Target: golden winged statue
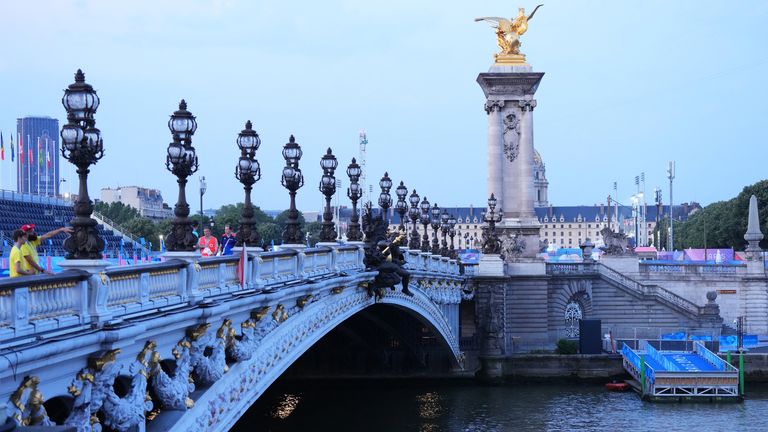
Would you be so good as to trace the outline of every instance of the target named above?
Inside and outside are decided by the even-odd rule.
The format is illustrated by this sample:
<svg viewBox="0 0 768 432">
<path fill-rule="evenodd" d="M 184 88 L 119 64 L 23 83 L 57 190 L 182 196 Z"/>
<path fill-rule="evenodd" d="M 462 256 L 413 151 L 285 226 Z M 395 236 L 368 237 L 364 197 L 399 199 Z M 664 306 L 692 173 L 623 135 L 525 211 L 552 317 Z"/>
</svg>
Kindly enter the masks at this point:
<svg viewBox="0 0 768 432">
<path fill-rule="evenodd" d="M 536 12 L 544 4 L 539 4 L 530 15 L 526 16 L 524 8 L 519 8 L 518 16 L 512 19 L 508 19 L 501 17 L 484 17 L 476 18 L 475 21 L 488 21 L 496 30 L 497 42 L 502 51 L 494 56 L 497 63 L 506 64 L 525 64 L 525 55 L 520 53 L 519 49 L 521 44 L 519 38 L 528 30 L 528 21 L 531 20 Z"/>
</svg>

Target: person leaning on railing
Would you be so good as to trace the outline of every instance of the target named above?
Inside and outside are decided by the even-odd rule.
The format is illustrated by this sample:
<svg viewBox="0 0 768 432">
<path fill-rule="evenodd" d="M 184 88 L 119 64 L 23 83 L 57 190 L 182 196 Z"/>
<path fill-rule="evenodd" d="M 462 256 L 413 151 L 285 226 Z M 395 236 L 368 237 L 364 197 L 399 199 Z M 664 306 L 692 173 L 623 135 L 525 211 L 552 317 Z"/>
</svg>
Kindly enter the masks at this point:
<svg viewBox="0 0 768 432">
<path fill-rule="evenodd" d="M 19 229 L 13 232 L 12 237 L 14 244 L 11 250 L 9 260 L 9 276 L 12 278 L 27 275 L 33 275 L 37 273 L 32 270 L 25 270 L 23 264 L 22 252 L 21 249 L 23 245 L 27 243 L 27 233 Z"/>
<path fill-rule="evenodd" d="M 27 236 L 27 242 L 22 244 L 21 251 L 23 259 L 22 264 L 25 270 L 31 270 L 35 274 L 43 273 L 48 274 L 53 274 L 49 269 L 47 270 L 40 265 L 37 251 L 37 247 L 41 242 L 50 238 L 60 233 L 72 233 L 72 227 L 62 227 L 58 229 L 50 231 L 38 237 L 34 224 L 25 224 L 20 228 Z"/>
</svg>

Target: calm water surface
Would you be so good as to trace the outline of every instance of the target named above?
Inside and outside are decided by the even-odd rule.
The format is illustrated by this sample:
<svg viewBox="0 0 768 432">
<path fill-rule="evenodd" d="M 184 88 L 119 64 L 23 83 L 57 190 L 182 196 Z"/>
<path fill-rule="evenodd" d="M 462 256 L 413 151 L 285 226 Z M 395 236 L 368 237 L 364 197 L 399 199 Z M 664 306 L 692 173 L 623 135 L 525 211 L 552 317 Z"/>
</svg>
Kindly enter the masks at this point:
<svg viewBox="0 0 768 432">
<path fill-rule="evenodd" d="M 271 390 L 261 398 L 235 427 L 234 431 L 448 431 L 758 431 L 768 431 L 768 386 L 748 388 L 749 398 L 741 404 L 689 403 L 654 404 L 641 401 L 634 392 L 619 393 L 607 392 L 601 385 L 565 384 L 511 384 L 500 387 L 488 387 L 464 385 L 427 385 L 381 386 L 368 384 L 337 387 L 296 386 Z"/>
</svg>

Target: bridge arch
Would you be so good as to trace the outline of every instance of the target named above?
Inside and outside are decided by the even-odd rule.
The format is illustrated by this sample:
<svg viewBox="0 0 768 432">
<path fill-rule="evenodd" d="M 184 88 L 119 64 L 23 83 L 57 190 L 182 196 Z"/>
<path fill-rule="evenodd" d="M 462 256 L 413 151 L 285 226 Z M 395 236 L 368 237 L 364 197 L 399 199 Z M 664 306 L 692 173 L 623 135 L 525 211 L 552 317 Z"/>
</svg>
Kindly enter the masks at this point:
<svg viewBox="0 0 768 432">
<path fill-rule="evenodd" d="M 228 373 L 209 387 L 195 403 L 194 407 L 186 412 L 173 426 L 172 431 L 197 430 L 228 430 L 271 385 L 298 359 L 328 333 L 350 318 L 376 304 L 387 305 L 401 310 L 417 318 L 437 335 L 443 346 L 449 350 L 455 366 L 461 366 L 462 361 L 458 346 L 458 340 L 440 306 L 436 305 L 431 296 L 416 284 L 411 284 L 412 297 L 397 291 L 387 291 L 385 296 L 377 301 L 368 295 L 365 289 L 349 289 L 336 293 L 330 291 L 313 299 L 302 308 L 293 308 L 288 311 L 288 318 L 264 336 L 251 358 L 231 365 Z"/>
</svg>

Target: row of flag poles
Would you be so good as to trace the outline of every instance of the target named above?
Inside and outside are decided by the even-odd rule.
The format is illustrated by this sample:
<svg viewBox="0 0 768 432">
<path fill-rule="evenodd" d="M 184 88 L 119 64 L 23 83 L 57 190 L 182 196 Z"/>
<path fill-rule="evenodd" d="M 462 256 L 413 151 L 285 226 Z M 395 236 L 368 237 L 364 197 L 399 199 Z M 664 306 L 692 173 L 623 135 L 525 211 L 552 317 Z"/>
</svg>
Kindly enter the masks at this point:
<svg viewBox="0 0 768 432">
<path fill-rule="evenodd" d="M 35 161 L 33 142 L 28 134 L 25 141 L 17 132 L 15 144 L 13 134 L 9 135 L 8 157 L 6 157 L 6 147 L 4 134 L 0 130 L 0 188 L 2 188 L 3 178 L 2 172 L 5 165 L 5 161 L 8 160 L 12 163 L 16 162 L 21 165 L 22 169 L 26 166 L 30 171 L 36 162 L 38 166 L 37 185 L 38 194 L 40 190 L 40 169 L 45 163 L 45 179 L 46 183 L 45 187 L 48 191 L 50 177 L 49 172 L 52 163 L 51 154 L 51 144 L 54 145 L 53 151 L 56 151 L 55 146 L 55 141 L 49 140 L 48 138 L 36 137 L 37 145 L 37 161 Z M 28 187 L 28 191 L 32 191 L 31 182 L 32 175 L 27 175 Z M 20 175 L 17 181 L 21 181 Z"/>
</svg>

